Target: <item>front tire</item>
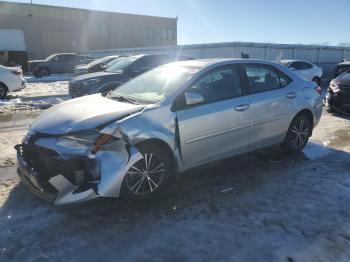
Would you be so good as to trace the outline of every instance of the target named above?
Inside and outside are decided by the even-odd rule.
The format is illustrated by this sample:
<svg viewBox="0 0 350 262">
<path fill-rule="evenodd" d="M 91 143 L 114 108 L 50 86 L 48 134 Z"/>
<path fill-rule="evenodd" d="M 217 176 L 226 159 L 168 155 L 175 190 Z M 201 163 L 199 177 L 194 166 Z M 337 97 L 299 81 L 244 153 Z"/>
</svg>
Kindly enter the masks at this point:
<svg viewBox="0 0 350 262">
<path fill-rule="evenodd" d="M 312 132 L 312 123 L 309 117 L 305 114 L 300 114 L 294 118 L 289 128 L 283 144 L 281 145 L 283 149 L 287 152 L 292 153 L 297 153 L 303 150 L 306 145 L 307 144 Z"/>
<path fill-rule="evenodd" d="M 5 85 L 0 83 L 0 99 L 5 99 L 7 95 L 8 90 L 6 86 Z"/>
<path fill-rule="evenodd" d="M 121 195 L 124 199 L 131 200 L 140 200 L 149 198 L 155 195 L 164 187 L 171 177 L 171 161 L 167 152 L 157 145 L 144 143 L 137 146 L 140 152 L 143 156 L 143 158 L 135 163 L 127 172 L 124 178 L 121 190 Z"/>
</svg>

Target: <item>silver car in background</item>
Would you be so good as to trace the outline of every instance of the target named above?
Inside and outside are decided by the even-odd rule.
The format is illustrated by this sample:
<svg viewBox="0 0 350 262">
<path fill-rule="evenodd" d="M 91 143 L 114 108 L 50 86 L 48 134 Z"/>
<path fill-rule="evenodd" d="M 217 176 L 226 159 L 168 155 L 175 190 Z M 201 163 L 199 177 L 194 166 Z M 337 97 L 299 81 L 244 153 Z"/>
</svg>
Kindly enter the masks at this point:
<svg viewBox="0 0 350 262">
<path fill-rule="evenodd" d="M 268 61 L 236 59 L 215 59 L 211 60 L 196 60 L 172 63 L 152 70 L 128 82 L 106 96 L 98 94 L 71 100 L 58 105 L 42 113 L 32 125 L 22 143 L 16 146 L 19 164 L 18 173 L 22 181 L 37 195 L 57 205 L 73 204 L 101 197 L 121 197 L 133 200 L 146 198 L 156 194 L 180 172 L 220 159 L 273 145 L 280 144 L 287 152 L 299 152 L 305 147 L 313 130 L 320 120 L 322 109 L 321 90 L 315 83 L 304 80 L 283 66 Z"/>
</svg>

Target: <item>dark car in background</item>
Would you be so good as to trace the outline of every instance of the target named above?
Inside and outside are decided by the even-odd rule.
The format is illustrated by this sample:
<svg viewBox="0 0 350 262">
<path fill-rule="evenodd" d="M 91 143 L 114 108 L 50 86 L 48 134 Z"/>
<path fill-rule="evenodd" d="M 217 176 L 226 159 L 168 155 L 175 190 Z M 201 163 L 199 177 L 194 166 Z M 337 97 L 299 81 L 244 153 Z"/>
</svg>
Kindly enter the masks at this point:
<svg viewBox="0 0 350 262">
<path fill-rule="evenodd" d="M 347 61 L 340 63 L 335 67 L 334 72 L 333 78 L 336 78 L 337 77 L 345 71 L 350 69 L 350 61 Z"/>
<path fill-rule="evenodd" d="M 73 53 L 61 53 L 59 54 L 55 54 L 51 55 L 44 60 L 33 60 L 28 62 L 28 67 L 35 77 L 45 77 L 51 74 L 56 74 L 73 73 L 76 66 L 81 64 L 85 64 L 89 63 L 95 59 L 91 57 L 86 55 L 80 55 Z"/>
<path fill-rule="evenodd" d="M 347 111 L 347 113 L 350 109 L 350 68 L 342 73 L 330 82 L 330 86 L 329 86 L 327 94 L 325 98 L 325 104 L 328 112 L 343 111 Z"/>
<path fill-rule="evenodd" d="M 159 54 L 140 54 L 119 58 L 109 67 L 105 71 L 77 76 L 71 79 L 69 83 L 69 93 L 73 98 L 96 93 L 105 93 L 114 89 L 133 78 L 148 71 L 161 65 L 177 61 L 191 60 L 194 59 L 189 57 Z"/>
<path fill-rule="evenodd" d="M 122 56 L 115 55 L 113 56 L 108 56 L 97 59 L 93 61 L 88 64 L 84 65 L 79 65 L 75 67 L 74 74 L 76 75 L 80 75 L 90 73 L 99 72 L 103 71 L 107 69 L 109 65 L 109 63 Z"/>
</svg>

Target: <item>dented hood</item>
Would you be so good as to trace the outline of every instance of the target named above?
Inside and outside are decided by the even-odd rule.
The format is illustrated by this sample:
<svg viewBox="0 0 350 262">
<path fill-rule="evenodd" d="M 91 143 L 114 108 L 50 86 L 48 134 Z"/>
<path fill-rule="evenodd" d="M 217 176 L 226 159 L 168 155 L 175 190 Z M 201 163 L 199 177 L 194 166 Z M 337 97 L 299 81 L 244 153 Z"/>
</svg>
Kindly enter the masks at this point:
<svg viewBox="0 0 350 262">
<path fill-rule="evenodd" d="M 138 112 L 143 109 L 143 105 L 138 105 L 120 102 L 110 99 L 104 97 L 99 94 L 97 94 L 67 101 L 53 107 L 45 111 L 35 120 L 31 126 L 31 131 L 39 132 L 44 134 L 57 135 L 75 132 L 82 130 L 94 128 L 104 124 L 124 117 L 131 114 Z"/>
</svg>

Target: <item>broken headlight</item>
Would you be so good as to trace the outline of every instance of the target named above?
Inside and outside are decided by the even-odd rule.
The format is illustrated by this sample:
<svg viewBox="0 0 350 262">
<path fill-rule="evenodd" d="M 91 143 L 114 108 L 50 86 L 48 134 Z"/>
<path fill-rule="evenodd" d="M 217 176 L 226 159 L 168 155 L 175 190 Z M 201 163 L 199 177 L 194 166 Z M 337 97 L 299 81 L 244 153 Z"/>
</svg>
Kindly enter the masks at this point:
<svg viewBox="0 0 350 262">
<path fill-rule="evenodd" d="M 88 129 L 90 130 L 85 130 L 74 133 L 61 136 L 61 139 L 66 140 L 70 140 L 84 145 L 91 146 L 92 146 L 100 135 L 100 130 L 98 129 Z"/>
<path fill-rule="evenodd" d="M 340 91 L 339 86 L 338 84 L 333 81 L 331 81 L 330 85 L 330 89 L 335 93 L 336 93 Z"/>
<path fill-rule="evenodd" d="M 76 133 L 68 134 L 60 137 L 63 141 L 64 140 L 72 142 L 78 145 L 82 145 L 87 147 L 91 147 L 91 152 L 95 154 L 98 150 L 99 151 L 102 146 L 110 144 L 119 140 L 118 138 L 112 136 L 112 135 L 100 133 L 100 129 L 91 129 L 87 130 L 84 130 Z"/>
</svg>

